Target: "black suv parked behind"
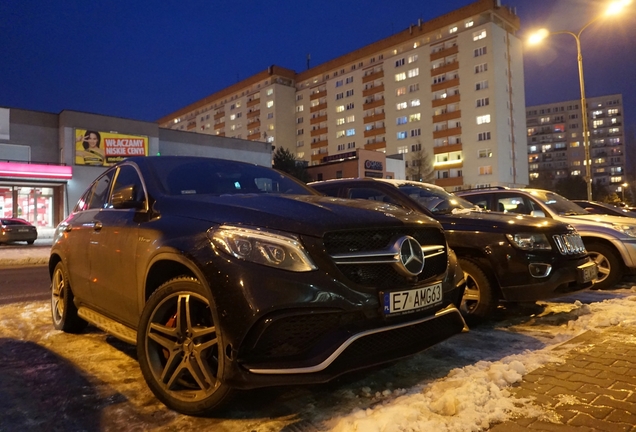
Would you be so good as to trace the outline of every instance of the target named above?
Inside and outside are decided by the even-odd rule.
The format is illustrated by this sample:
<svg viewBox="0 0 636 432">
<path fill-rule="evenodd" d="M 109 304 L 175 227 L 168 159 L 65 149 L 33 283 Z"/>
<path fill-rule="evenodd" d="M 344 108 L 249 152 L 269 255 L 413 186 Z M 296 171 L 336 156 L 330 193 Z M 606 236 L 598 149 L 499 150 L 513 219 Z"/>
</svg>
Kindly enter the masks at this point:
<svg viewBox="0 0 636 432">
<path fill-rule="evenodd" d="M 445 230 L 449 246 L 456 252 L 467 279 L 467 285 L 462 303 L 462 311 L 468 318 L 481 319 L 488 317 L 501 299 L 514 302 L 534 301 L 556 297 L 591 287 L 596 274 L 596 266 L 588 256 L 580 236 L 570 225 L 546 219 L 487 212 L 437 186 L 414 181 L 373 179 L 340 179 L 309 183 L 315 189 L 330 196 L 345 198 L 361 198 L 378 202 L 378 208 L 391 209 L 393 204 L 429 215 L 440 221 Z"/>
<path fill-rule="evenodd" d="M 224 405 L 235 388 L 247 389 L 273 385 L 325 382 L 344 373 L 410 356 L 465 329 L 465 323 L 458 309 L 466 282 L 438 221 L 397 208 L 377 210 L 375 203 L 326 198 L 299 182 L 272 169 L 243 163 L 203 157 L 132 157 L 106 171 L 85 191 L 72 213 L 57 227 L 49 263 L 52 285 L 52 316 L 55 327 L 68 332 L 81 332 L 88 322 L 135 346 L 144 378 L 157 398 L 170 407 L 185 414 L 202 414 Z"/>
</svg>

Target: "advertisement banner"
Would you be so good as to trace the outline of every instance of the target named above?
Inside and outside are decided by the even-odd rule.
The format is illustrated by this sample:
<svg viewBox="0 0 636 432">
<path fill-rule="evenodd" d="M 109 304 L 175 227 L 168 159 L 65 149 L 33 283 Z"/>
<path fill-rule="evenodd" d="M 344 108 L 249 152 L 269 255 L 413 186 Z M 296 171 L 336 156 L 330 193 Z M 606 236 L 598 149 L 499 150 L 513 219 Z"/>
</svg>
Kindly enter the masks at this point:
<svg viewBox="0 0 636 432">
<path fill-rule="evenodd" d="M 76 147 L 75 162 L 76 165 L 109 166 L 121 161 L 128 157 L 135 156 L 148 156 L 148 137 L 122 134 L 81 129 L 75 129 L 75 136 Z"/>
</svg>

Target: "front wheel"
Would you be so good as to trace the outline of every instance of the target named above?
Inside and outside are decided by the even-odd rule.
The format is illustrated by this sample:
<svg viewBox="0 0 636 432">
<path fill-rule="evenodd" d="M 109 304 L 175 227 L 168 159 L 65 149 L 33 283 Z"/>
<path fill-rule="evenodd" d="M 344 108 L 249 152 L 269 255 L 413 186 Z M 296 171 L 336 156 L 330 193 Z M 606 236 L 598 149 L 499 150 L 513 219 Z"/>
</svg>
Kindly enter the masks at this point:
<svg viewBox="0 0 636 432">
<path fill-rule="evenodd" d="M 56 329 L 71 333 L 78 333 L 86 328 L 87 322 L 78 316 L 78 310 L 73 301 L 73 294 L 64 264 L 60 261 L 56 266 L 53 273 L 51 287 L 51 308 L 53 324 Z"/>
<path fill-rule="evenodd" d="M 466 281 L 466 286 L 461 303 L 460 309 L 467 321 L 477 322 L 491 317 L 498 304 L 498 298 L 493 284 L 486 274 L 472 261 L 459 258 L 459 262 L 464 274 Z"/>
<path fill-rule="evenodd" d="M 598 269 L 597 280 L 592 288 L 603 290 L 611 288 L 619 282 L 623 275 L 623 270 L 622 259 L 620 258 L 615 250 L 601 243 L 592 242 L 585 246 L 591 258 L 597 265 Z"/>
<path fill-rule="evenodd" d="M 222 338 L 221 331 L 214 317 L 212 300 L 203 288 L 198 280 L 188 277 L 179 277 L 166 282 L 150 297 L 141 315 L 137 341 L 137 352 L 141 370 L 148 385 L 157 398 L 170 408 L 187 415 L 203 415 L 220 408 L 228 402 L 233 392 L 231 388 L 222 382 L 223 359 Z"/>
</svg>

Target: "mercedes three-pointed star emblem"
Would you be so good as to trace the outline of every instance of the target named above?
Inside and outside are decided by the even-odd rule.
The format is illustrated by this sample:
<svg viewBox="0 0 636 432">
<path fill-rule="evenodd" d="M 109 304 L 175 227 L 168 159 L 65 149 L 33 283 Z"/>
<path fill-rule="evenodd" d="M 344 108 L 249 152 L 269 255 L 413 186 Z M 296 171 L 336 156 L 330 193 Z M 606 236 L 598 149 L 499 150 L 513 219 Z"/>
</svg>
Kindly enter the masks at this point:
<svg viewBox="0 0 636 432">
<path fill-rule="evenodd" d="M 403 236 L 395 244 L 399 251 L 399 261 L 397 264 L 397 270 L 405 276 L 418 276 L 423 270 L 425 261 L 421 246 L 417 240 L 410 236 Z"/>
</svg>

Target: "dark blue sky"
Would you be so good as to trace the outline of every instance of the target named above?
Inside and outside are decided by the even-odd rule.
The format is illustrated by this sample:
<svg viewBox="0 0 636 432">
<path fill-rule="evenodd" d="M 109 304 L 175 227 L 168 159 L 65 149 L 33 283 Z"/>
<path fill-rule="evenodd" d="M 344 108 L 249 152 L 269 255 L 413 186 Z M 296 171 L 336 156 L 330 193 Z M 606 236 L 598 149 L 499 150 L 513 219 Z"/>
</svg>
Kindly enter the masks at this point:
<svg viewBox="0 0 636 432">
<path fill-rule="evenodd" d="M 45 0 L 2 0 L 0 4 L 0 106 L 21 108 L 57 113 L 65 109 L 83 111 L 134 119 L 154 121 L 227 86 L 261 71 L 274 64 L 298 71 L 306 70 L 306 55 L 310 54 L 314 66 L 401 31 L 421 18 L 426 21 L 471 3 L 466 0 L 443 0 L 436 3 L 424 0 L 321 0 L 178 1 L 66 0 L 58 3 Z M 632 4 L 628 13 L 604 22 L 599 21 L 588 28 L 581 37 L 588 97 L 617 93 L 624 94 L 627 121 L 633 125 L 636 119 L 636 5 Z M 529 105 L 580 98 L 574 37 L 562 35 L 549 38 L 543 46 L 525 52 L 526 101 Z M 552 30 L 578 30 L 601 11 L 605 2 L 594 0 L 501 0 L 504 5 L 515 7 L 522 23 L 520 37 L 532 28 L 544 26 Z"/>
</svg>

